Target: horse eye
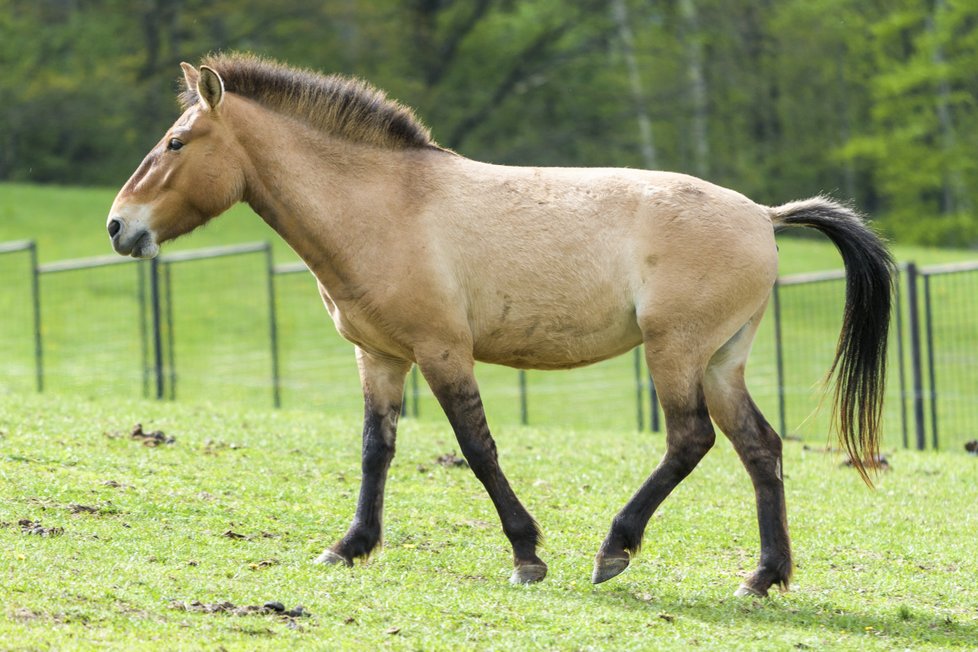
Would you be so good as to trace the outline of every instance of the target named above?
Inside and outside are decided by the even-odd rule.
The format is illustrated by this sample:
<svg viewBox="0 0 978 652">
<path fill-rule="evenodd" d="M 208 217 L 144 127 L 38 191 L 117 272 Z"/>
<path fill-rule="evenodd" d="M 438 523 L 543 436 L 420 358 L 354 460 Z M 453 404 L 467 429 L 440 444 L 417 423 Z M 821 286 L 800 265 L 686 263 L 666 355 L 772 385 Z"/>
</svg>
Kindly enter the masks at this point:
<svg viewBox="0 0 978 652">
<path fill-rule="evenodd" d="M 180 149 L 184 146 L 183 142 L 175 138 L 171 138 L 168 143 L 168 150 L 175 151 Z"/>
</svg>

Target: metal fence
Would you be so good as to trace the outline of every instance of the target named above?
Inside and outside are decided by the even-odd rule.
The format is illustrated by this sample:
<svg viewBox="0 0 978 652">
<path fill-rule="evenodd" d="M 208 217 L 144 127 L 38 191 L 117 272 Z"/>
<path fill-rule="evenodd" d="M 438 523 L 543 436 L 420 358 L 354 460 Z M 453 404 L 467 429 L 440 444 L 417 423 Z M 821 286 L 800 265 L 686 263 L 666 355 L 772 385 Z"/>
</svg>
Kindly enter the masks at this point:
<svg viewBox="0 0 978 652">
<path fill-rule="evenodd" d="M 274 265 L 270 245 L 263 243 L 171 253 L 146 262 L 112 256 L 39 264 L 33 242 L 0 243 L 0 365 L 0 393 L 51 390 L 165 399 L 209 399 L 321 410 L 357 412 L 363 407 L 352 346 L 339 337 L 317 297 L 316 280 L 301 263 Z M 959 448 L 978 422 L 978 262 L 921 268 L 911 264 L 901 267 L 890 338 L 890 374 L 884 418 L 885 445 Z M 786 435 L 825 439 L 831 409 L 818 410 L 822 379 L 830 366 L 840 328 L 845 282 L 842 271 L 781 277 L 774 290 L 771 307 L 758 333 L 748 370 L 748 381 L 757 402 Z M 640 350 L 635 353 L 579 370 L 555 372 L 520 371 L 480 364 L 477 373 L 490 420 L 495 423 L 572 423 L 588 427 L 634 427 L 660 430 L 661 417 Z M 405 415 L 440 415 L 440 408 L 414 369 L 408 381 L 404 405 Z"/>
<path fill-rule="evenodd" d="M 823 437 L 831 430 L 830 394 L 822 394 L 826 375 L 832 364 L 841 327 L 846 281 L 842 269 L 826 272 L 794 275 L 780 278 L 773 291 L 771 313 L 774 322 L 777 372 L 779 433 L 811 439 L 819 432 Z M 892 311 L 888 347 L 888 380 L 885 397 L 882 427 L 887 436 L 884 444 L 908 446 L 908 422 L 907 413 L 908 389 L 905 371 L 906 344 L 904 336 L 903 291 L 905 272 L 900 267 Z M 824 395 L 824 409 L 816 399 Z"/>
<path fill-rule="evenodd" d="M 941 442 L 961 442 L 975 439 L 978 422 L 978 261 L 919 269 L 919 275 L 923 280 L 923 309 L 925 317 L 925 331 L 928 396 L 930 404 L 930 430 L 932 446 L 936 449 Z M 918 428 L 918 446 L 923 444 L 924 430 L 922 426 Z"/>
<path fill-rule="evenodd" d="M 31 241 L 0 243 L 0 313 L 0 357 L 4 366 L 1 388 L 18 389 L 33 388 L 40 392 L 44 389 L 41 361 L 41 332 L 40 301 L 38 289 L 37 258 L 36 245 Z"/>
</svg>

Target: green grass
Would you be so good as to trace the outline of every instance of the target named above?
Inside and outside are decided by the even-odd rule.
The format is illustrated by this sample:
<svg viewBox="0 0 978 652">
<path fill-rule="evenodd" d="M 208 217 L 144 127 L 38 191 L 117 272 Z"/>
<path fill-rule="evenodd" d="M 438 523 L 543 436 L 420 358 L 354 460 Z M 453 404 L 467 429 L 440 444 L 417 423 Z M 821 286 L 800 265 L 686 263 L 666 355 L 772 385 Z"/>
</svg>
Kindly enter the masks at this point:
<svg viewBox="0 0 978 652">
<path fill-rule="evenodd" d="M 263 255 L 252 255 L 171 266 L 173 325 L 174 395 L 180 400 L 224 400 L 250 405 L 271 405 L 269 345 Z M 136 294 L 138 280 L 136 263 L 90 271 L 44 276 L 41 283 L 47 389 L 95 397 L 108 393 L 135 398 L 152 393 L 152 383 L 141 363 L 148 346 L 142 334 Z M 321 304 L 312 277 L 305 273 L 276 277 L 284 406 L 358 415 L 362 405 L 352 350 L 336 333 Z M 42 262 L 111 254 L 103 224 L 115 190 L 0 184 L 0 241 L 36 238 Z M 841 282 L 783 290 L 788 432 L 824 443 L 830 410 L 812 415 L 819 402 L 819 381 L 830 365 L 841 321 Z M 631 428 L 637 422 L 633 359 L 629 354 L 585 369 L 527 373 L 530 424 L 552 423 L 578 427 Z M 957 312 L 935 320 L 941 423 L 943 445 L 954 450 L 973 437 L 978 365 L 972 364 L 978 314 L 968 314 L 975 289 L 957 281 L 934 287 L 938 308 Z M 0 256 L 0 312 L 14 317 L 0 322 L 0 395 L 33 390 L 34 372 L 28 305 L 26 256 Z M 166 251 L 270 240 L 277 263 L 296 259 L 292 251 L 256 216 L 241 205 L 192 234 L 167 246 Z M 518 424 L 520 417 L 517 371 L 481 364 L 477 371 L 491 425 Z M 773 423 L 777 420 L 777 394 L 772 323 L 769 313 L 756 341 L 748 370 L 750 386 L 759 405 Z M 779 238 L 782 275 L 837 268 L 842 264 L 836 250 L 822 238 Z M 886 418 L 887 445 L 900 442 L 902 423 L 897 350 L 893 344 Z M 976 252 L 893 246 L 896 258 L 924 265 L 976 258 Z M 421 417 L 442 420 L 440 408 L 421 381 L 418 403 Z M 904 351 L 904 364 L 910 370 L 909 354 Z"/>
<path fill-rule="evenodd" d="M 118 189 L 45 186 L 0 182 L 0 241 L 31 239 L 37 241 L 39 260 L 45 262 L 113 254 L 105 227 L 110 207 Z M 228 244 L 261 241 L 272 241 L 278 263 L 298 259 L 290 248 L 257 216 L 242 204 L 195 232 L 168 245 L 167 252 Z"/>
<path fill-rule="evenodd" d="M 973 456 L 895 451 L 876 491 L 869 491 L 836 457 L 787 441 L 784 466 L 797 570 L 792 591 L 763 600 L 734 599 L 731 594 L 756 561 L 758 546 L 750 481 L 724 439 L 663 505 L 650 524 L 643 551 L 623 575 L 597 587 L 588 582 L 591 560 L 613 515 L 654 466 L 663 449 L 662 437 L 628 431 L 501 427 L 496 432 L 503 468 L 548 537 L 541 555 L 550 564 L 550 576 L 538 586 L 509 586 L 510 553 L 490 503 L 470 470 L 437 466 L 435 457 L 456 448 L 446 426 L 404 420 L 388 486 L 385 550 L 354 569 L 313 566 L 311 560 L 345 530 L 353 511 L 359 480 L 358 423 L 301 411 L 245 410 L 224 406 L 26 396 L 0 405 L 0 648 L 14 650 L 60 649 L 420 649 L 893 650 L 973 649 L 978 636 L 978 563 L 973 546 L 978 520 Z M 290 622 L 273 616 L 188 613 L 172 605 L 193 602 L 257 605 L 272 601 L 304 606 L 311 616 Z M 176 438 L 174 443 L 149 449 L 126 436 L 135 422 Z M 53 538 L 21 533 L 22 518 L 64 531 Z M 247 538 L 222 536 L 230 530 Z"/>
<path fill-rule="evenodd" d="M 113 254 L 104 228 L 106 219 L 117 189 L 46 186 L 12 183 L 0 183 L 0 241 L 27 239 L 37 240 L 40 262 Z M 277 262 L 298 260 L 293 251 L 257 216 L 246 205 L 240 205 L 195 232 L 166 245 L 166 251 L 173 251 L 258 241 L 271 241 Z M 840 268 L 841 264 L 837 251 L 820 238 L 800 238 L 782 237 L 779 242 L 781 275 Z M 975 251 L 899 245 L 894 243 L 893 249 L 898 260 L 926 265 L 974 259 L 978 255 Z"/>
</svg>

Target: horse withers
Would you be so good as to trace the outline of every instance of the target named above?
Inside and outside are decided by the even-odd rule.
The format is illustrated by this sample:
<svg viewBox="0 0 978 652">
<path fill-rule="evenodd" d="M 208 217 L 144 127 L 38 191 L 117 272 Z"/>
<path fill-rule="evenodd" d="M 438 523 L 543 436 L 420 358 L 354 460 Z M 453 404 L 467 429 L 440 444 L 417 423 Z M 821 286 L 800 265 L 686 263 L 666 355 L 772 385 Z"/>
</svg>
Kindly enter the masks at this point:
<svg viewBox="0 0 978 652">
<path fill-rule="evenodd" d="M 773 208 L 756 204 L 735 192 L 683 174 L 641 170 L 510 167 L 476 162 L 438 146 L 412 112 L 364 82 L 292 68 L 249 55 L 208 56 L 199 68 L 184 64 L 183 112 L 117 195 L 106 224 L 115 251 L 136 257 L 155 257 L 161 244 L 197 227 L 241 201 L 247 202 L 299 255 L 318 280 L 320 294 L 339 332 L 354 344 L 365 403 L 360 494 L 350 529 L 316 561 L 349 565 L 371 553 L 381 540 L 384 487 L 392 456 L 406 373 L 416 363 L 447 415 L 466 460 L 491 497 L 513 550 L 515 584 L 542 580 L 548 568 L 537 554 L 540 531 L 501 471 L 473 371 L 475 360 L 531 369 L 571 368 L 614 357 L 642 344 L 667 422 L 666 453 L 651 475 L 616 516 L 596 556 L 592 580 L 600 583 L 622 572 L 639 549 L 650 515 L 714 444 L 714 421 L 731 441 L 754 483 L 761 548 L 759 565 L 737 592 L 764 596 L 773 584 L 787 586 L 792 568 L 781 467 L 781 440 L 751 399 L 744 381 L 744 365 L 777 275 L 776 228 L 806 225 L 822 232 L 839 248 L 848 274 L 844 321 L 833 366 L 835 414 L 839 439 L 864 477 L 878 447 L 893 266 L 885 247 L 854 211 L 822 196 Z"/>
</svg>

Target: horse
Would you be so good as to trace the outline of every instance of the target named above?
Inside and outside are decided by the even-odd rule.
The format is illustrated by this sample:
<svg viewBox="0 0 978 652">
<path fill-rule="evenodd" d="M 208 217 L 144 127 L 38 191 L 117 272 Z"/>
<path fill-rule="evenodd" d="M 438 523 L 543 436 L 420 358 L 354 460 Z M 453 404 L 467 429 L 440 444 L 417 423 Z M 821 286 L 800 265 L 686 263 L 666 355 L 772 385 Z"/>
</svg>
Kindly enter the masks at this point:
<svg viewBox="0 0 978 652">
<path fill-rule="evenodd" d="M 393 455 L 406 374 L 416 364 L 448 418 L 466 461 L 491 498 L 513 552 L 513 584 L 542 581 L 548 566 L 537 554 L 542 532 L 503 474 L 473 371 L 475 360 L 525 369 L 568 369 L 611 358 L 641 345 L 664 412 L 667 448 L 657 467 L 615 517 L 594 561 L 592 582 L 605 582 L 625 570 L 640 548 L 648 521 L 657 507 L 696 466 L 716 441 L 713 421 L 730 440 L 753 482 L 760 539 L 760 561 L 734 594 L 764 596 L 774 584 L 787 590 L 793 567 L 782 475 L 782 441 L 750 398 L 743 369 L 777 276 L 776 229 L 799 226 L 822 231 L 840 250 L 847 277 L 844 319 L 829 377 L 834 384 L 833 422 L 841 443 L 868 484 L 878 448 L 894 263 L 884 244 L 856 211 L 823 195 L 768 208 L 736 192 L 685 174 L 631 169 L 502 166 L 475 161 L 438 145 L 414 112 L 364 81 L 297 68 L 248 53 L 210 54 L 196 67 L 183 63 L 182 114 L 119 190 L 107 219 L 108 234 L 116 253 L 141 258 L 157 256 L 162 244 L 201 225 L 239 202 L 245 202 L 295 250 L 317 279 L 319 293 L 339 333 L 354 345 L 364 400 L 361 485 L 350 529 L 314 561 L 348 566 L 369 556 L 381 542 L 385 483 Z"/>
</svg>

